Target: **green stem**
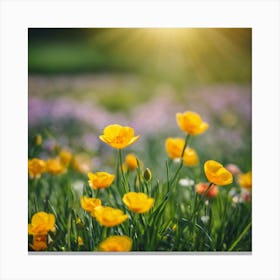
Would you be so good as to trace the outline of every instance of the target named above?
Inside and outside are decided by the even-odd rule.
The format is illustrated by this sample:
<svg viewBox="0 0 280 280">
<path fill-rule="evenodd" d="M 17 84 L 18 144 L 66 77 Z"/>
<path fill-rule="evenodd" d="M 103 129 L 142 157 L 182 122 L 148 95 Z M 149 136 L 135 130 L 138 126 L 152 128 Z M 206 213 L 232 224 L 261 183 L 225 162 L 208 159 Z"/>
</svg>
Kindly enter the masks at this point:
<svg viewBox="0 0 280 280">
<path fill-rule="evenodd" d="M 202 198 L 200 200 L 198 204 L 197 203 L 197 195 L 196 193 L 195 198 L 194 209 L 191 220 L 192 220 L 194 224 L 195 220 L 195 218 L 200 209 L 201 206 L 204 201 Z M 209 190 L 213 184 L 214 183 L 209 183 L 209 184 L 206 190 L 203 195 L 204 196 L 206 196 Z"/>
<path fill-rule="evenodd" d="M 252 220 L 245 228 L 235 241 L 234 241 L 228 250 L 229 252 L 233 250 L 241 240 L 248 231 L 250 228 L 252 224 Z"/>
<path fill-rule="evenodd" d="M 67 236 L 66 234 L 67 240 L 66 238 L 67 251 L 71 251 L 71 224 L 72 214 L 71 211 L 68 217 L 67 226 Z"/>
<path fill-rule="evenodd" d="M 99 191 L 101 190 L 97 189 L 96 192 L 95 198 L 98 198 L 99 194 Z"/>
<path fill-rule="evenodd" d="M 108 228 L 104 226 L 102 229 L 101 236 L 101 241 L 103 241 L 107 238 L 108 234 Z"/>
<path fill-rule="evenodd" d="M 120 168 L 123 181 L 124 185 L 124 189 L 125 193 L 129 191 L 129 186 L 125 176 L 124 171 L 122 165 L 123 162 L 122 149 L 117 150 L 119 151 L 119 164 Z"/>
</svg>

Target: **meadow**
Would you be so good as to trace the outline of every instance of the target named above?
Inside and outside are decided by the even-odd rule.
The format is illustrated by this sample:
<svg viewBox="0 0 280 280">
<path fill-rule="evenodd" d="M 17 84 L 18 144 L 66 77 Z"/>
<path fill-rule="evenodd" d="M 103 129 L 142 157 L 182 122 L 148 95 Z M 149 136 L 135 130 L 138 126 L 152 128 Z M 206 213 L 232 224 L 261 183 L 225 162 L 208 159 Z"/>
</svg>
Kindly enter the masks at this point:
<svg viewBox="0 0 280 280">
<path fill-rule="evenodd" d="M 30 36 L 29 46 L 28 159 L 28 251 L 75 252 L 215 252 L 250 252 L 252 248 L 252 162 L 250 66 L 244 42 L 239 38 L 235 48 L 219 38 L 226 47 L 238 54 L 242 63 L 227 57 L 219 63 L 220 77 L 212 59 L 206 59 L 213 75 L 202 75 L 201 64 L 193 63 L 192 67 L 201 69 L 197 77 L 181 62 L 170 66 L 170 75 L 161 61 L 157 69 L 151 74 L 151 62 L 141 60 L 142 51 L 128 53 L 126 58 L 120 61 L 120 55 L 113 47 L 104 50 L 108 56 L 100 54 L 100 42 L 117 41 L 110 37 L 114 30 L 99 30 L 94 41 L 96 47 L 91 54 L 89 45 L 75 43 L 72 47 L 65 41 L 52 43 L 53 29 L 47 31 L 49 46 L 44 46 L 42 37 Z M 168 52 L 176 47 L 164 41 L 165 48 L 160 49 L 168 63 L 175 58 Z M 143 48 L 151 57 L 155 57 L 155 50 L 146 43 Z M 122 45 L 116 44 L 119 52 L 128 50 Z M 212 50 L 213 58 L 222 56 Z M 207 48 L 200 45 L 202 54 Z M 73 60 L 73 53 L 80 59 Z M 120 33 L 121 41 L 126 36 Z M 90 57 L 97 63 L 90 63 Z M 39 59 L 39 49 L 43 59 Z M 238 35 L 243 34 L 244 30 L 239 31 Z M 87 39 L 90 30 L 86 30 Z M 226 62 L 232 63 L 230 68 Z"/>
</svg>

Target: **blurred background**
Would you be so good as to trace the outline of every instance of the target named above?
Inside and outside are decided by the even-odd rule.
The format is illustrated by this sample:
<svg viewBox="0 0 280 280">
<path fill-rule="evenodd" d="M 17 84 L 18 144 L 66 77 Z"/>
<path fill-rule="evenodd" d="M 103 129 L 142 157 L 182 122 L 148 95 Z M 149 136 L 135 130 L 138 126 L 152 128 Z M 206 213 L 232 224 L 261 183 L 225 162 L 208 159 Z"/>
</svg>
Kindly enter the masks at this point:
<svg viewBox="0 0 280 280">
<path fill-rule="evenodd" d="M 60 29 L 53 28 L 30 28 L 28 32 L 28 65 L 29 75 L 28 79 L 29 101 L 28 119 L 29 125 L 29 149 L 33 144 L 37 133 L 43 137 L 45 148 L 51 150 L 56 146 L 66 147 L 75 153 L 83 153 L 90 156 L 92 171 L 105 170 L 104 166 L 113 166 L 112 149 L 101 142 L 98 138 L 106 125 L 116 123 L 133 127 L 137 135 L 141 134 L 140 140 L 125 150 L 135 152 L 147 167 L 151 168 L 154 174 L 160 177 L 167 158 L 164 147 L 165 137 L 185 137 L 176 124 L 175 113 L 190 110 L 199 113 L 210 126 L 206 133 L 192 138 L 190 145 L 197 150 L 202 165 L 206 159 L 218 160 L 224 164 L 233 163 L 237 164 L 243 172 L 251 170 L 252 150 L 251 118 L 252 114 L 252 38 L 251 29 L 247 28 L 94 28 L 75 28 Z"/>
</svg>

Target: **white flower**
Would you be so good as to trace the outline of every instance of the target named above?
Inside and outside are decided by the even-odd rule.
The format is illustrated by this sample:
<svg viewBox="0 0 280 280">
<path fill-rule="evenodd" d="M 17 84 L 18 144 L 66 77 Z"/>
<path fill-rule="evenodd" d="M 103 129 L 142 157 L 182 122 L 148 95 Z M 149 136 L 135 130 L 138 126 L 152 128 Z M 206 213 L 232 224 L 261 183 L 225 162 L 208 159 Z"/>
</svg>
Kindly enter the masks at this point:
<svg viewBox="0 0 280 280">
<path fill-rule="evenodd" d="M 236 195 L 232 198 L 232 202 L 235 204 L 244 202 L 243 201 L 243 199 L 239 196 L 241 195 Z"/>
<path fill-rule="evenodd" d="M 82 192 L 83 190 L 84 182 L 80 180 L 76 180 L 73 184 L 72 186 L 74 187 L 72 188 L 78 192 Z"/>
<path fill-rule="evenodd" d="M 208 216 L 203 216 L 202 215 L 201 220 L 204 224 L 208 224 L 208 223 L 210 219 L 210 217 Z"/>
<path fill-rule="evenodd" d="M 179 184 L 182 186 L 186 186 L 186 187 L 194 185 L 194 180 L 187 178 L 183 178 L 179 180 Z"/>
<path fill-rule="evenodd" d="M 174 161 L 173 162 L 177 164 L 179 164 L 181 162 L 181 158 L 176 158 L 172 160 Z"/>
</svg>

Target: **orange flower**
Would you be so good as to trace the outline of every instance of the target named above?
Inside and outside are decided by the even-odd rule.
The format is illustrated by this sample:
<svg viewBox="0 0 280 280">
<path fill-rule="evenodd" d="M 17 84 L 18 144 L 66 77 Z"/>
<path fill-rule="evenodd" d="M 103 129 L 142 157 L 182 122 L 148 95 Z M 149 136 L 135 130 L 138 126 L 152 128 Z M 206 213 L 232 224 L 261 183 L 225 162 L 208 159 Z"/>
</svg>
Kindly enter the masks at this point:
<svg viewBox="0 0 280 280">
<path fill-rule="evenodd" d="M 133 192 L 129 192 L 124 195 L 122 200 L 127 207 L 133 212 L 139 213 L 143 213 L 147 212 L 153 207 L 154 203 L 154 199 L 149 197 L 144 193 L 138 192 L 140 193 Z"/>
<path fill-rule="evenodd" d="M 225 167 L 228 171 L 232 173 L 232 175 L 236 175 L 240 174 L 241 171 L 240 170 L 238 166 L 234 164 L 230 163 L 229 165 L 228 163 Z"/>
<path fill-rule="evenodd" d="M 46 170 L 46 163 L 45 161 L 38 158 L 34 158 L 30 160 L 28 160 L 28 171 L 30 178 L 39 178 L 43 172 L 44 173 Z"/>
<path fill-rule="evenodd" d="M 95 217 L 98 222 L 102 225 L 108 227 L 113 227 L 120 224 L 126 220 L 128 219 L 128 215 L 124 214 L 122 210 L 104 206 L 99 206 L 95 208 L 92 213 L 92 216 Z"/>
<path fill-rule="evenodd" d="M 140 136 L 141 135 L 135 136 L 134 135 L 134 129 L 130 127 L 118 125 L 119 124 L 108 125 L 104 130 L 104 134 L 99 136 L 101 140 L 109 145 L 114 148 L 121 149 L 122 149 L 132 144 L 138 140 Z"/>
<path fill-rule="evenodd" d="M 99 245 L 99 246 L 100 251 L 113 252 L 127 252 L 131 250 L 132 244 L 132 239 L 127 236 L 110 236 Z"/>
<path fill-rule="evenodd" d="M 95 207 L 100 206 L 101 206 L 101 200 L 97 198 L 91 198 L 84 196 L 82 196 L 81 200 L 81 204 L 82 208 L 86 211 L 91 212 L 93 211 Z"/>
<path fill-rule="evenodd" d="M 178 125 L 182 131 L 187 133 L 191 135 L 195 135 L 200 134 L 204 132 L 208 129 L 208 124 L 202 121 L 201 117 L 197 113 L 189 111 L 185 111 L 184 113 L 177 113 L 176 116 L 177 121 Z"/>
<path fill-rule="evenodd" d="M 223 167 L 223 165 L 216 161 L 213 160 L 209 160 L 205 162 L 204 167 L 205 174 L 207 178 L 209 181 L 210 182 L 220 186 L 231 184 L 233 180 L 233 176 L 232 175 L 227 169 Z"/>
<path fill-rule="evenodd" d="M 197 185 L 196 183 L 195 189 L 197 193 L 201 195 L 205 195 L 205 193 L 209 185 L 209 183 L 198 183 Z M 217 186 L 216 185 L 212 185 L 208 191 L 206 195 L 209 198 L 213 198 L 217 196 L 219 192 L 219 190 Z"/>
<path fill-rule="evenodd" d="M 105 172 L 97 172 L 95 173 L 88 173 L 88 178 L 89 178 L 88 182 L 90 186 L 94 189 L 103 189 L 108 187 L 111 185 L 115 178 L 115 175 Z"/>
</svg>

